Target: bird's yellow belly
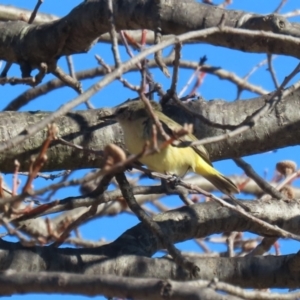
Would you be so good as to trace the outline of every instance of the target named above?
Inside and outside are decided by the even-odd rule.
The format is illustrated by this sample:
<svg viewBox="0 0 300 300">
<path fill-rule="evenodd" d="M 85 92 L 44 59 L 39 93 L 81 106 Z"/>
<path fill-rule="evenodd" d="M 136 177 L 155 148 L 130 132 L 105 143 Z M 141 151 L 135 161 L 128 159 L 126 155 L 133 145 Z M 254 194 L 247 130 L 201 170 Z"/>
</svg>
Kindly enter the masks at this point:
<svg viewBox="0 0 300 300">
<path fill-rule="evenodd" d="M 142 157 L 139 161 L 145 165 L 151 170 L 157 172 L 177 175 L 180 176 L 184 176 L 190 168 L 194 170 L 194 158 L 198 156 L 193 149 L 188 147 L 184 148 L 179 148 L 170 145 L 158 152 L 148 156 Z M 142 150 L 144 146 L 146 141 L 140 126 L 130 126 L 123 125 L 125 144 L 128 150 L 132 154 L 139 154 Z"/>
<path fill-rule="evenodd" d="M 172 146 L 168 146 L 159 152 L 152 155 L 146 156 L 140 159 L 140 162 L 146 165 L 150 169 L 157 172 L 174 175 L 183 176 L 187 173 L 189 169 L 193 168 L 190 161 L 193 156 L 193 154 L 189 152 L 194 150 L 187 148 L 177 148 Z"/>
</svg>

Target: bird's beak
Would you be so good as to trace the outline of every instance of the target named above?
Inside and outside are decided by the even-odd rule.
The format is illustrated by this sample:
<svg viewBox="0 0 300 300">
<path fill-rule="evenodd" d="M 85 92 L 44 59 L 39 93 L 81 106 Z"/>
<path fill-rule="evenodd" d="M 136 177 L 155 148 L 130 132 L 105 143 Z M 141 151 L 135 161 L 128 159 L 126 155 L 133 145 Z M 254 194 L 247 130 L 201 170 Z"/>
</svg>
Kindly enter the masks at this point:
<svg viewBox="0 0 300 300">
<path fill-rule="evenodd" d="M 106 121 L 115 121 L 113 120 L 117 121 L 116 115 L 115 113 L 115 109 L 104 109 L 104 110 L 101 117 L 100 118 L 101 120 L 105 122 Z"/>
<path fill-rule="evenodd" d="M 102 120 L 116 120 L 116 115 L 115 114 L 111 114 L 111 115 L 101 117 Z"/>
</svg>

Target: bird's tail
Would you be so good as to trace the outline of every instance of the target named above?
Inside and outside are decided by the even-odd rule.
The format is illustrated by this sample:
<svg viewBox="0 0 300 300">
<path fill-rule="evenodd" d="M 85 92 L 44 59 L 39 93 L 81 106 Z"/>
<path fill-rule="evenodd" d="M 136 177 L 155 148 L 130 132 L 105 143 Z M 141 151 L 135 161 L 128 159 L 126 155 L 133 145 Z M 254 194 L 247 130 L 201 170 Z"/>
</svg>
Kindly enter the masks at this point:
<svg viewBox="0 0 300 300">
<path fill-rule="evenodd" d="M 211 166 L 205 162 L 206 165 L 203 169 L 203 163 L 196 167 L 195 170 L 196 173 L 201 175 L 213 184 L 217 189 L 226 194 L 229 195 L 240 192 L 237 186 L 229 179 L 223 175 Z"/>
</svg>

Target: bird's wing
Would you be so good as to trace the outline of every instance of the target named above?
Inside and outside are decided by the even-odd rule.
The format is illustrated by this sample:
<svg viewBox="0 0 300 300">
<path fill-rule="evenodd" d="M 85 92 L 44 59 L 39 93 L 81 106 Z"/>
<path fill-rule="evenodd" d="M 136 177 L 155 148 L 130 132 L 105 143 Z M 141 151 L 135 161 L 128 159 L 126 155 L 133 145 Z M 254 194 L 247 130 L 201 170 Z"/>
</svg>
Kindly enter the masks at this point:
<svg viewBox="0 0 300 300">
<path fill-rule="evenodd" d="M 155 114 L 159 117 L 158 118 L 162 125 L 166 133 L 171 136 L 174 136 L 174 131 L 176 131 L 182 128 L 182 126 L 161 112 L 156 110 Z M 212 166 L 212 164 L 210 160 L 209 155 L 207 151 L 204 146 L 200 145 L 198 146 L 194 146 L 194 145 L 190 147 L 192 147 L 194 151 L 210 165 Z M 199 140 L 192 134 L 187 134 L 177 139 L 181 142 L 191 142 Z M 172 146 L 176 147 L 176 144 Z"/>
</svg>

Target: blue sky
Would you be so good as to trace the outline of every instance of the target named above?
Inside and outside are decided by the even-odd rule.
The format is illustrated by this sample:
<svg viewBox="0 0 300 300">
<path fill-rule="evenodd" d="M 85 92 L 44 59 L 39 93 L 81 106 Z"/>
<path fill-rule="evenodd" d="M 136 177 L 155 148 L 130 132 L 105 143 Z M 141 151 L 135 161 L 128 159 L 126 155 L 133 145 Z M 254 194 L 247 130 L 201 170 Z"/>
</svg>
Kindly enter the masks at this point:
<svg viewBox="0 0 300 300">
<path fill-rule="evenodd" d="M 256 64 L 267 57 L 263 54 L 251 54 L 209 45 L 200 44 L 192 46 L 183 47 L 182 58 L 197 61 L 206 54 L 208 64 L 226 69 L 242 77 L 246 75 Z M 79 228 L 83 238 L 97 240 L 103 238 L 111 242 L 127 229 L 138 223 L 136 218 L 125 213 L 115 217 L 105 217 L 89 223 Z M 275 165 L 279 161 L 288 159 L 293 160 L 299 165 L 299 145 L 275 151 L 247 157 L 245 159 L 261 176 L 266 172 L 268 180 L 273 177 Z M 206 99 L 222 98 L 232 102 L 236 96 L 236 87 L 224 80 L 222 81 L 211 75 L 207 75 L 202 85 L 198 92 Z M 104 88 L 90 100 L 96 108 L 116 105 L 131 97 L 137 97 L 132 91 L 124 89 L 120 83 L 116 82 Z M 42 110 L 53 111 L 67 101 L 76 97 L 76 93 L 68 88 L 63 88 L 35 100 L 21 110 Z M 89 53 L 73 56 L 76 72 L 97 66 L 93 55 L 98 54 L 108 63 L 113 63 L 113 59 L 109 45 L 96 45 Z M 233 4 L 228 9 L 236 9 L 265 14 L 273 12 L 278 5 L 280 1 L 268 1 L 254 0 L 250 1 L 238 0 L 233 0 Z M 74 0 L 64 0 L 62 5 L 57 1 L 45 0 L 39 11 L 43 12 L 63 16 L 82 1 Z M 274 59 L 274 66 L 279 82 L 292 71 L 298 62 L 295 58 L 281 56 Z M 265 65 L 252 75 L 249 81 L 271 91 L 275 89 Z M 1 95 L 0 109 L 4 108 L 12 99 L 29 88 L 23 86 L 1 86 Z M 244 173 L 231 161 L 221 161 L 214 164 L 217 169 L 228 175 Z M 14 5 L 22 8 L 33 9 L 37 0 L 28 0 L 24 1 L 18 0 L 2 0 L 0 4 Z M 299 245 L 292 241 L 280 241 L 281 253 L 286 254 L 298 251 Z M 60 199 L 72 195 L 78 195 L 78 188 L 73 188 L 68 190 L 58 191 L 54 199 Z M 178 89 L 182 88 L 191 74 L 192 70 L 180 70 Z M 283 14 L 299 8 L 299 0 L 289 0 L 282 10 Z M 193 241 L 177 244 L 181 250 L 201 251 Z M 166 91 L 170 85 L 170 80 L 165 78 L 160 72 L 154 72 L 155 81 L 160 81 Z M 169 197 L 163 201 L 170 207 L 175 207 L 182 204 L 173 197 Z M 123 76 L 135 84 L 139 84 L 140 78 L 133 74 Z M 13 66 L 8 76 L 20 76 L 19 66 Z M 83 86 L 85 90 L 100 78 L 83 81 Z M 50 184 L 38 178 L 35 182 L 36 188 Z M 257 96 L 249 92 L 243 92 L 241 99 L 245 99 Z M 124 49 L 120 49 L 122 61 L 127 61 L 128 57 Z M 66 60 L 62 57 L 59 61 L 60 66 L 66 70 Z M 74 178 L 80 177 L 85 171 L 74 173 Z M 210 245 L 212 249 L 225 250 L 225 247 L 218 247 Z M 12 179 L 11 175 L 7 175 L 6 179 L 10 185 Z M 57 296 L 57 299 L 66 299 L 73 296 Z M 299 22 L 300 18 L 292 18 L 291 21 Z M 53 78 L 49 74 L 43 82 Z M 83 105 L 75 109 L 86 109 Z M 87 297 L 75 296 L 79 299 L 85 299 Z M 27 295 L 32 299 L 39 296 Z M 213 1 L 218 4 L 224 1 Z M 42 296 L 46 299 L 52 296 Z M 13 296 L 17 299 L 22 296 Z M 23 184 L 26 179 L 22 177 Z M 295 185 L 300 185 L 296 180 Z M 299 76 L 294 79 L 299 79 Z"/>
</svg>

